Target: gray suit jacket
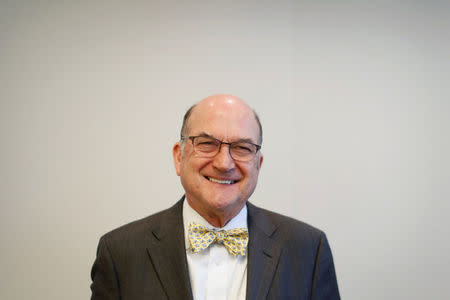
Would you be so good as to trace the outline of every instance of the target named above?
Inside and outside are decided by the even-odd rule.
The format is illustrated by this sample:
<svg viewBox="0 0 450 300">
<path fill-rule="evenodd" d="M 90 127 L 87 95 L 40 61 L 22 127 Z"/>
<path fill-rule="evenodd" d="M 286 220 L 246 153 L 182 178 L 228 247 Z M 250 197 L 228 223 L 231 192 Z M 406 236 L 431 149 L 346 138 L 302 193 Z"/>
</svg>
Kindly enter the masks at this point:
<svg viewBox="0 0 450 300">
<path fill-rule="evenodd" d="M 148 217 L 123 226 L 104 235 L 99 242 L 97 256 L 91 271 L 92 283 L 91 287 L 93 300 L 114 299 L 130 300 L 147 299 L 162 299 L 181 300 L 192 299 L 192 295 L 186 258 L 181 198 L 173 207 Z M 331 251 L 324 233 L 304 223 L 257 207 L 248 202 L 248 222 L 249 232 L 247 286 L 247 300 L 273 299 L 340 299 Z"/>
</svg>

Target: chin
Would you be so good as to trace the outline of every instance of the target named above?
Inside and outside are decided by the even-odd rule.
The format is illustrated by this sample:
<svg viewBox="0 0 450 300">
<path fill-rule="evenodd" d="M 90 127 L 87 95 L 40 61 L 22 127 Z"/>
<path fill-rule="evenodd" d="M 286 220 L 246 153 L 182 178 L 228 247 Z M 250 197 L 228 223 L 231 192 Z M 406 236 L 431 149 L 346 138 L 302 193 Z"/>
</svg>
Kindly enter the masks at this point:
<svg viewBox="0 0 450 300">
<path fill-rule="evenodd" d="M 239 206 L 241 206 L 246 202 L 239 199 L 227 198 L 223 198 L 219 197 L 219 198 L 214 199 L 214 201 L 209 201 L 209 205 L 214 209 L 220 211 L 225 211 L 232 210 Z"/>
</svg>

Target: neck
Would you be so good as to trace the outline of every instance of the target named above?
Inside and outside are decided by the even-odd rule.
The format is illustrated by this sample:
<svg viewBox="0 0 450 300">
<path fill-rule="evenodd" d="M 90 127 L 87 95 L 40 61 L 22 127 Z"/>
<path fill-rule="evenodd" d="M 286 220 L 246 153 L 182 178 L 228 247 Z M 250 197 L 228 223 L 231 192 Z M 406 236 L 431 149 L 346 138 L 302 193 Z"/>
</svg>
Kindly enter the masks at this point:
<svg viewBox="0 0 450 300">
<path fill-rule="evenodd" d="M 234 210 L 212 210 L 204 209 L 198 206 L 187 198 L 186 199 L 190 207 L 193 209 L 201 216 L 210 224 L 215 227 L 220 228 L 224 227 L 227 223 L 239 213 L 242 208 L 242 206 Z"/>
<path fill-rule="evenodd" d="M 207 222 L 208 220 L 208 223 L 215 227 L 220 228 L 224 227 L 231 219 L 231 218 L 214 217 L 210 217 L 202 215 L 203 219 L 204 217 Z"/>
</svg>

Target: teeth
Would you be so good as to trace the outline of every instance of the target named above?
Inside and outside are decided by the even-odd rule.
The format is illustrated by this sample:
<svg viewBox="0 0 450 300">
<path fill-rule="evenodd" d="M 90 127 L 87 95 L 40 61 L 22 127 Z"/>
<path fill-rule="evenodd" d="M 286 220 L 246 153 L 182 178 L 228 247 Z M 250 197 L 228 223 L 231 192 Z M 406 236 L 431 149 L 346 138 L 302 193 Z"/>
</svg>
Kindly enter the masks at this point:
<svg viewBox="0 0 450 300">
<path fill-rule="evenodd" d="M 207 177 L 208 179 L 209 180 L 216 183 L 223 184 L 231 184 L 235 182 L 231 180 L 220 180 L 209 177 Z"/>
</svg>

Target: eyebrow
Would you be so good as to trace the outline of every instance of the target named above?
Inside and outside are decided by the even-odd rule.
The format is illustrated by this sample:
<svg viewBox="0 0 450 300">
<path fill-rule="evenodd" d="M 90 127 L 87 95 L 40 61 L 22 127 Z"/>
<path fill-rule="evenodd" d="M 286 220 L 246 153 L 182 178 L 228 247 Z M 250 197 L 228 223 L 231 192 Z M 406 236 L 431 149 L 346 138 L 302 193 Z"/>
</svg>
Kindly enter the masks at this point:
<svg viewBox="0 0 450 300">
<path fill-rule="evenodd" d="M 247 138 L 242 138 L 235 140 L 230 142 L 230 143 L 243 142 L 249 143 L 257 145 L 259 145 L 252 140 L 253 139 Z M 200 132 L 197 136 L 207 137 L 216 139 L 220 141 L 220 139 L 216 138 L 216 137 L 209 134 L 205 132 Z"/>
</svg>

